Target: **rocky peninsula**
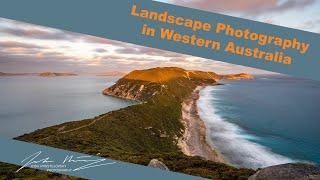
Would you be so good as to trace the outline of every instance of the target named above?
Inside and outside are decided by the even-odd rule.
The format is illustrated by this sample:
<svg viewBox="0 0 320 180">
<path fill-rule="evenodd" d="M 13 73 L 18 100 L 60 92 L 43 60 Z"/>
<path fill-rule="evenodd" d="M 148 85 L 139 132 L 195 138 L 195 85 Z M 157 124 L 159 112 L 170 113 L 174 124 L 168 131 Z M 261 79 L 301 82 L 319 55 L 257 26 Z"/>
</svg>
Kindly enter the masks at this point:
<svg viewBox="0 0 320 180">
<path fill-rule="evenodd" d="M 246 179 L 255 173 L 255 169 L 237 168 L 225 163 L 223 159 L 216 150 L 211 148 L 206 139 L 206 132 L 204 124 L 199 117 L 196 103 L 199 97 L 199 91 L 202 87 L 210 85 L 219 85 L 218 80 L 225 79 L 251 79 L 252 75 L 244 74 L 223 76 L 212 72 L 192 71 L 174 67 L 165 67 L 142 70 L 135 70 L 122 77 L 114 85 L 103 90 L 103 94 L 136 101 L 137 104 L 88 119 L 70 122 L 37 130 L 31 133 L 20 136 L 14 139 L 89 154 L 139 164 L 162 168 L 177 172 L 214 179 Z M 0 169 L 6 169 L 4 177 L 17 177 L 14 173 L 17 167 L 4 164 L 0 164 Z M 31 169 L 26 169 L 27 171 L 22 171 L 18 178 L 29 176 Z M 0 171 L 1 178 L 3 173 Z"/>
<path fill-rule="evenodd" d="M 199 98 L 199 90 L 208 85 L 218 85 L 217 80 L 234 80 L 253 79 L 253 76 L 244 73 L 231 75 L 219 75 L 212 72 L 195 71 L 191 71 L 173 67 L 166 68 L 157 68 L 140 71 L 134 71 L 125 76 L 121 79 L 113 86 L 102 91 L 105 95 L 109 95 L 126 99 L 141 101 L 145 101 L 160 93 L 164 92 L 168 87 L 167 82 L 174 81 L 180 78 L 184 78 L 200 86 L 195 86 L 191 88 L 192 91 L 185 97 L 182 99 L 181 108 L 181 123 L 184 125 L 183 134 L 178 140 L 178 146 L 185 155 L 192 156 L 199 156 L 207 160 L 224 163 L 225 162 L 222 156 L 207 143 L 206 136 L 206 128 L 203 121 L 200 118 L 198 112 L 197 101 Z"/>
<path fill-rule="evenodd" d="M 209 178 L 220 179 L 246 179 L 256 171 L 243 168 L 236 168 L 224 163 L 212 161 L 198 155 L 190 156 L 184 154 L 179 144 L 185 133 L 185 127 L 182 120 L 182 105 L 185 99 L 189 98 L 198 86 L 211 85 L 217 84 L 217 79 L 222 79 L 217 73 L 198 71 L 190 71 L 179 68 L 171 67 L 166 68 L 156 68 L 144 70 L 136 70 L 129 73 L 117 81 L 113 86 L 109 87 L 103 91 L 104 94 L 137 101 L 137 104 L 88 119 L 70 122 L 37 130 L 31 133 L 20 136 L 14 139 L 88 154 L 95 155 L 138 164 L 148 165 L 152 159 L 157 159 L 162 162 L 172 171 Z M 9 168 L 3 163 L 0 168 L 12 169 L 12 175 L 16 177 L 15 168 Z M 27 177 L 29 171 L 24 175 Z"/>
</svg>

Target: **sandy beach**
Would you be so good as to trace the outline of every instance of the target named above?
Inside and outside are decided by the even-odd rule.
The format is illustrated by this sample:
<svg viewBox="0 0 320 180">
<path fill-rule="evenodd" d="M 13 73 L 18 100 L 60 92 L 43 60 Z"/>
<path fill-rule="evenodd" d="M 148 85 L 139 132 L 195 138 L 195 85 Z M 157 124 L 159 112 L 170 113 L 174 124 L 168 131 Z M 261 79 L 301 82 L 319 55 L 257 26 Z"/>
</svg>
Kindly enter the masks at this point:
<svg viewBox="0 0 320 180">
<path fill-rule="evenodd" d="M 223 157 L 215 150 L 209 145 L 206 139 L 206 128 L 204 122 L 200 118 L 198 113 L 198 109 L 197 102 L 199 98 L 199 93 L 203 86 L 198 86 L 191 95 L 183 101 L 182 106 L 182 122 L 185 126 L 185 130 L 182 138 L 180 138 L 178 144 L 181 149 L 183 153 L 189 156 L 198 156 L 202 157 L 207 160 L 218 162 L 225 162 Z"/>
</svg>

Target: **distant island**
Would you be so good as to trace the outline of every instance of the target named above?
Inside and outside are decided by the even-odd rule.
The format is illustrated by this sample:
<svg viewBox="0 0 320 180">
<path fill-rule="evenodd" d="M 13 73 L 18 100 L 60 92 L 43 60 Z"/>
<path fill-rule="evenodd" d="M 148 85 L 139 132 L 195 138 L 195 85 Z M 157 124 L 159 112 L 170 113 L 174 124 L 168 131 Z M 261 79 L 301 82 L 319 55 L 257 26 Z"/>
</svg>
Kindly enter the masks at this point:
<svg viewBox="0 0 320 180">
<path fill-rule="evenodd" d="M 50 72 L 42 72 L 44 73 L 40 73 L 39 76 L 44 77 L 49 77 L 64 76 L 77 76 L 77 74 L 73 73 L 64 73 Z"/>
<path fill-rule="evenodd" d="M 0 76 L 22 76 L 33 75 L 37 75 L 37 73 L 10 73 L 0 72 Z"/>
<path fill-rule="evenodd" d="M 48 77 L 65 76 L 77 76 L 77 74 L 73 73 L 65 73 L 51 72 L 35 73 L 10 73 L 0 72 L 0 76 L 35 76 Z"/>
<path fill-rule="evenodd" d="M 121 77 L 125 75 L 125 73 L 123 72 L 115 71 L 112 71 L 108 72 L 103 72 L 97 73 L 94 75 L 99 76 L 106 76 L 117 77 Z"/>
<path fill-rule="evenodd" d="M 224 75 L 220 75 L 221 79 L 228 80 L 249 80 L 253 79 L 253 76 L 245 73 L 240 73 L 240 74 Z"/>
</svg>

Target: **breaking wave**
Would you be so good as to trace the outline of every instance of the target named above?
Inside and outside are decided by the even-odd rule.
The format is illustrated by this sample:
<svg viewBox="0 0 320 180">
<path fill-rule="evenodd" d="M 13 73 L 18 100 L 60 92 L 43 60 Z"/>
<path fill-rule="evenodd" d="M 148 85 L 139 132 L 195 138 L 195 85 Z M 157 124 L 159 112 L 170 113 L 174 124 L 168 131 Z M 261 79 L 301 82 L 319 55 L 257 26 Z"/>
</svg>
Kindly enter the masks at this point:
<svg viewBox="0 0 320 180">
<path fill-rule="evenodd" d="M 207 130 L 207 135 L 209 143 L 223 155 L 227 162 L 235 166 L 239 167 L 254 168 L 254 169 L 268 166 L 293 162 L 293 160 L 279 154 L 274 153 L 270 149 L 266 147 L 249 140 L 253 140 L 259 138 L 253 135 L 246 133 L 242 128 L 235 124 L 231 123 L 224 119 L 218 114 L 215 108 L 216 105 L 213 103 L 216 98 L 214 96 L 214 92 L 222 89 L 215 89 L 215 87 L 207 87 L 200 91 L 200 97 L 198 103 L 199 110 L 199 114 L 201 118 L 204 122 L 206 126 Z"/>
</svg>

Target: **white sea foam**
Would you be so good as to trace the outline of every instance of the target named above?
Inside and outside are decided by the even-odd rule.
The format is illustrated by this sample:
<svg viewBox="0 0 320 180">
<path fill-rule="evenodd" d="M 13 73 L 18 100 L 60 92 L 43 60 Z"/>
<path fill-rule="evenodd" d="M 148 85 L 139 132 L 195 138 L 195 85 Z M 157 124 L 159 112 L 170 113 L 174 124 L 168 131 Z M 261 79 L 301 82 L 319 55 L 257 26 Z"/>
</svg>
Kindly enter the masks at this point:
<svg viewBox="0 0 320 180">
<path fill-rule="evenodd" d="M 221 153 L 225 158 L 228 162 L 238 167 L 257 168 L 286 163 L 293 162 L 293 160 L 281 155 L 275 153 L 271 151 L 271 149 L 251 141 L 257 139 L 258 137 L 251 135 L 247 133 L 237 125 L 229 122 L 217 114 L 215 107 L 214 100 L 217 100 L 217 97 L 213 97 L 214 91 L 221 90 L 215 87 L 207 87 L 200 91 L 200 98 L 198 102 L 199 112 L 200 117 L 204 122 L 206 126 L 209 143 Z"/>
</svg>

